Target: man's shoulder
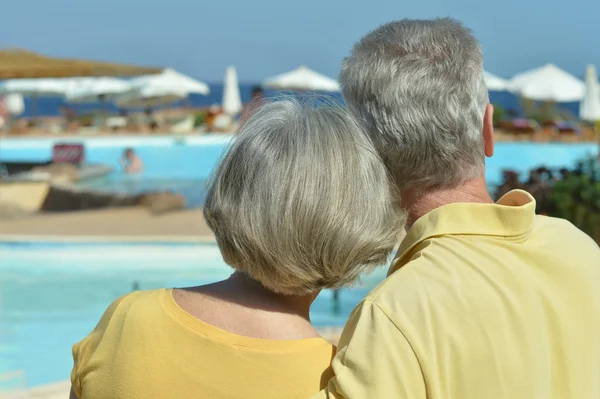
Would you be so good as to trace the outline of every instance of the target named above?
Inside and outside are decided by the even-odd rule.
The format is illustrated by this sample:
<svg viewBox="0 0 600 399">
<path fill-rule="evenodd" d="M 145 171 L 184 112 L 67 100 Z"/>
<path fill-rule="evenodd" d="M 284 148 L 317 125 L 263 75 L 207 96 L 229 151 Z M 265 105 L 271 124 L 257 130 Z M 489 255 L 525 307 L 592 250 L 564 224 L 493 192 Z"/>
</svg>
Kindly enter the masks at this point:
<svg viewBox="0 0 600 399">
<path fill-rule="evenodd" d="M 582 250 L 588 250 L 594 252 L 598 251 L 600 254 L 600 248 L 589 235 L 581 230 L 568 220 L 559 218 L 541 215 L 536 215 L 533 237 L 535 238 L 540 237 L 545 240 L 554 241 L 561 244 L 568 244 L 569 247 L 573 246 Z"/>
<path fill-rule="evenodd" d="M 417 256 L 404 265 L 398 268 L 367 294 L 365 300 L 381 306 L 386 307 L 386 302 L 395 302 L 402 301 L 402 298 L 413 298 L 416 293 L 417 287 L 427 284 L 421 271 L 432 263 L 431 259 L 425 257 Z"/>
<path fill-rule="evenodd" d="M 537 214 L 535 217 L 535 225 L 538 227 L 551 228 L 565 230 L 576 231 L 580 232 L 580 230 L 568 220 L 560 218 L 544 215 Z"/>
</svg>

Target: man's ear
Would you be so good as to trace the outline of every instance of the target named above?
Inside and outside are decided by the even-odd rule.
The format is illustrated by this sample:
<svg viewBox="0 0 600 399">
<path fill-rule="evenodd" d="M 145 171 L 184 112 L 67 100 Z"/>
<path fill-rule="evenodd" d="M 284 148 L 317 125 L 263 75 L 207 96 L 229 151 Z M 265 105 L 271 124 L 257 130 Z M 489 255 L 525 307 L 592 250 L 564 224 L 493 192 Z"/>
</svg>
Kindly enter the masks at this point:
<svg viewBox="0 0 600 399">
<path fill-rule="evenodd" d="M 483 125 L 483 133 L 482 131 L 484 142 L 484 152 L 487 157 L 492 157 L 494 153 L 494 133 L 493 118 L 494 108 L 492 104 L 488 104 L 485 111 Z"/>
</svg>

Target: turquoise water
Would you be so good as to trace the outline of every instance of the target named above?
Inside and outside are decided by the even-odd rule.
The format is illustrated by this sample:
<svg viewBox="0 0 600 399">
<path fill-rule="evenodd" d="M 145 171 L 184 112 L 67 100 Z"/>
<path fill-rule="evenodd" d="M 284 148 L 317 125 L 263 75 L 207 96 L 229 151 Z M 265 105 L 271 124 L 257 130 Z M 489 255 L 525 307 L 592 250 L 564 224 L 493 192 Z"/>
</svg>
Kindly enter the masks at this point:
<svg viewBox="0 0 600 399">
<path fill-rule="evenodd" d="M 108 305 L 116 298 L 131 291 L 136 283 L 142 291 L 164 287 L 179 287 L 210 283 L 228 277 L 232 270 L 225 265 L 216 246 L 196 244 L 168 244 L 163 245 L 123 244 L 0 244 L 0 349 L 0 375 L 13 370 L 24 370 L 28 386 L 36 386 L 68 379 L 72 364 L 71 346 L 91 331 Z M 311 313 L 312 322 L 318 326 L 343 326 L 350 312 L 369 290 L 384 278 L 386 270 L 381 269 L 363 278 L 362 285 L 341 291 L 339 309 L 334 309 L 330 291 L 323 292 L 314 303 Z"/>
<path fill-rule="evenodd" d="M 68 140 L 72 142 L 82 142 L 86 147 L 86 157 L 89 163 L 101 163 L 113 166 L 114 172 L 107 177 L 83 183 L 88 187 L 104 190 L 134 193 L 150 190 L 168 190 L 183 194 L 186 198 L 189 206 L 201 206 L 204 199 L 205 183 L 232 138 L 231 136 L 208 135 L 202 137 L 175 139 L 167 136 L 161 137 L 79 138 Z M 598 155 L 598 145 L 589 143 L 538 143 L 517 142 L 513 143 L 497 143 L 495 155 L 486 161 L 486 177 L 490 186 L 494 186 L 500 183 L 503 169 L 512 169 L 522 173 L 523 178 L 526 178 L 529 170 L 543 165 L 551 168 L 572 167 L 581 157 Z M 0 161 L 48 161 L 51 157 L 52 146 L 55 141 L 51 139 L 3 139 L 0 143 Z M 145 170 L 141 175 L 133 177 L 123 174 L 120 170 L 119 161 L 125 147 L 133 147 L 145 164 Z"/>
</svg>

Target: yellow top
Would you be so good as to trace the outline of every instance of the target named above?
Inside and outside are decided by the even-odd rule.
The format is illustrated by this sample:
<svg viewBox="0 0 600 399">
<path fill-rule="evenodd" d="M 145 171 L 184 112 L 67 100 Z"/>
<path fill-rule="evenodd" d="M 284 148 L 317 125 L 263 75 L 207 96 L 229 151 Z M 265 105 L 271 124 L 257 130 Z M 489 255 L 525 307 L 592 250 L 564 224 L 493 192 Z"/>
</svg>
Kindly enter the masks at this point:
<svg viewBox="0 0 600 399">
<path fill-rule="evenodd" d="M 216 398 L 292 398 L 305 399 L 324 387 L 331 376 L 330 364 L 335 348 L 322 338 L 295 340 L 268 340 L 245 337 L 230 333 L 198 320 L 179 307 L 173 299 L 171 290 L 143 291 L 132 293 L 117 300 L 108 309 L 93 332 L 73 347 L 74 367 L 70 378 L 74 391 L 80 399 L 107 398 L 115 399 Z"/>
<path fill-rule="evenodd" d="M 336 376 L 317 397 L 343 398 L 478 399 L 585 399 L 600 398 L 600 249 L 589 237 L 564 220 L 535 215 L 535 201 L 525 191 L 512 191 L 495 204 L 451 204 L 433 211 L 417 221 L 403 242 L 387 279 L 368 295 L 353 313 L 343 333 L 333 365 Z"/>
</svg>

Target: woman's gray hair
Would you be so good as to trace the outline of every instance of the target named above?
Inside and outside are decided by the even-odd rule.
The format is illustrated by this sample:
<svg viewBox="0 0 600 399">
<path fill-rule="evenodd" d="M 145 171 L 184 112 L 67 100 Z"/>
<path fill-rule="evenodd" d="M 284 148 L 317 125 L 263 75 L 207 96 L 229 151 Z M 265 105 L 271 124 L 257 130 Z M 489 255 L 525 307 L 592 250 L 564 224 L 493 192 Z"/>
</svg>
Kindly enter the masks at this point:
<svg viewBox="0 0 600 399">
<path fill-rule="evenodd" d="M 364 272 L 386 262 L 397 241 L 404 219 L 384 166 L 368 138 L 353 119 L 343 108 L 329 104 L 317 105 L 315 101 L 299 101 L 290 98 L 263 105 L 247 122 L 217 168 L 209 187 L 204 210 L 206 221 L 214 233 L 225 261 L 234 268 L 253 278 L 272 291 L 287 295 L 302 295 L 315 292 L 323 288 L 338 288 L 352 283 Z"/>
<path fill-rule="evenodd" d="M 401 20 L 384 25 L 363 37 L 354 47 L 351 54 L 343 63 L 340 79 L 345 101 L 370 136 L 400 188 L 422 190 L 453 187 L 465 181 L 482 175 L 484 171 L 484 146 L 482 133 L 485 108 L 489 101 L 488 93 L 483 77 L 483 56 L 479 44 L 470 31 L 452 18 L 429 20 Z"/>
</svg>

